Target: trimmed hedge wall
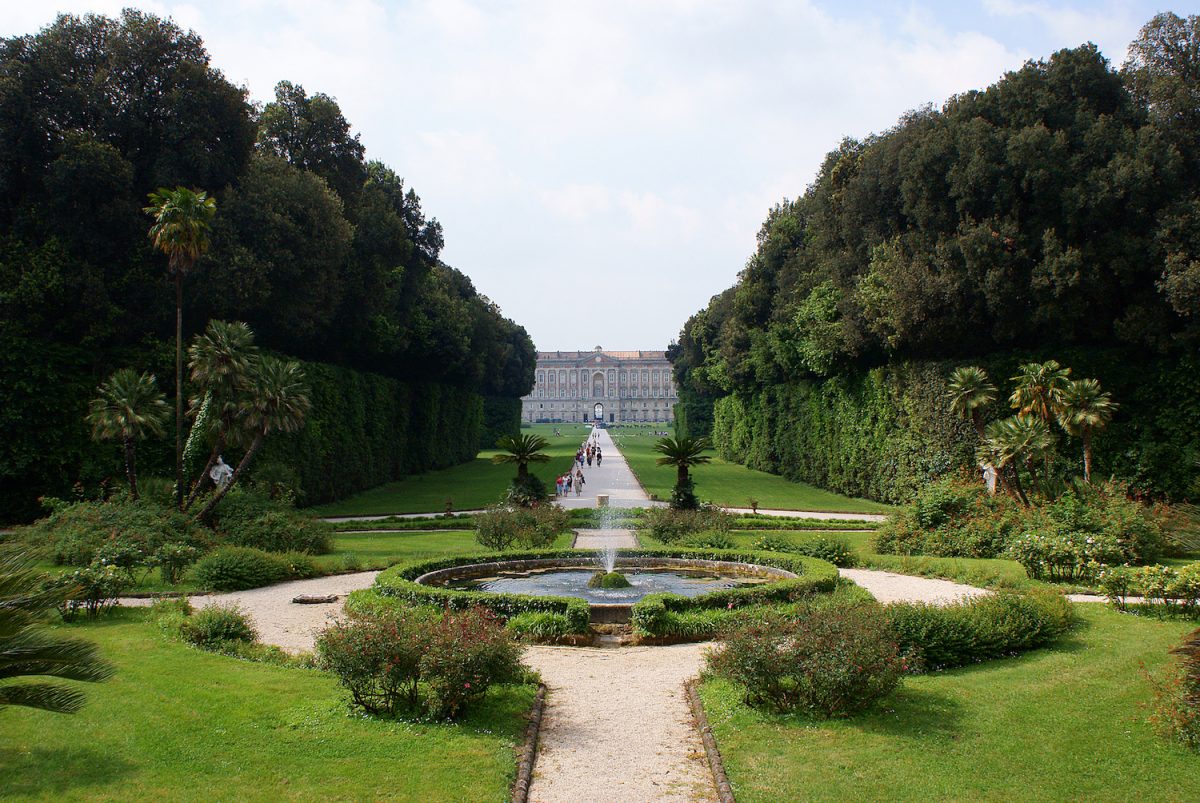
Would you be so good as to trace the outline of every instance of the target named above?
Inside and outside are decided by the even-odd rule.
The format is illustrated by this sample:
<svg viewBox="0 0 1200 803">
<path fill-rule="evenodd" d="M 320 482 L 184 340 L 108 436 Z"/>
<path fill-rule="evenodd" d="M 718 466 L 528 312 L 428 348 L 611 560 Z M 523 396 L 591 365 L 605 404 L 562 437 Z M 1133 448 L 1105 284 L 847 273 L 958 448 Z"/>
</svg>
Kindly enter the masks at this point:
<svg viewBox="0 0 1200 803">
<path fill-rule="evenodd" d="M 482 422 L 478 446 L 480 450 L 496 448 L 498 439 L 505 435 L 515 436 L 520 434 L 520 420 L 522 405 L 520 398 L 485 396 L 483 400 Z"/>
<path fill-rule="evenodd" d="M 1010 414 L 1006 401 L 1015 369 L 1021 362 L 1052 357 L 1072 369 L 1073 376 L 1097 378 L 1121 406 L 1112 424 L 1094 438 L 1098 475 L 1114 474 L 1149 494 L 1185 497 L 1197 475 L 1196 459 L 1200 456 L 1200 359 L 1196 355 L 1156 360 L 1145 354 L 1110 350 L 1064 350 L 1052 355 L 1006 354 L 975 360 L 900 363 L 822 382 L 801 381 L 769 386 L 752 393 L 736 393 L 715 402 L 713 440 L 722 458 L 849 495 L 891 503 L 905 503 L 922 484 L 949 471 L 973 467 L 977 437 L 969 423 L 952 416 L 946 396 L 948 377 L 955 366 L 975 363 L 985 368 L 1002 393 L 986 413 L 994 419 Z M 1062 439 L 1063 456 L 1074 458 L 1079 450 L 1078 441 Z"/>
<path fill-rule="evenodd" d="M 477 455 L 485 418 L 485 398 L 469 390 L 447 385 L 407 382 L 329 364 L 303 362 L 313 405 L 304 428 L 295 434 L 269 436 L 254 466 L 282 463 L 296 472 L 306 506 L 332 501 L 403 476 L 467 462 Z M 105 476 L 118 485 L 125 483 L 121 451 L 115 443 L 93 443 L 83 417 L 99 383 L 115 367 L 133 365 L 156 372 L 161 391 L 173 397 L 173 345 L 152 341 L 138 349 L 99 355 L 83 349 L 12 337 L 0 337 L 0 524 L 27 522 L 43 513 L 36 499 L 43 495 L 69 497 L 75 481 L 81 481 L 90 494 Z M 173 441 L 168 437 L 138 444 L 139 476 L 173 476 Z M 488 420 L 492 427 L 518 425 L 519 399 L 500 399 L 490 401 Z"/>
</svg>

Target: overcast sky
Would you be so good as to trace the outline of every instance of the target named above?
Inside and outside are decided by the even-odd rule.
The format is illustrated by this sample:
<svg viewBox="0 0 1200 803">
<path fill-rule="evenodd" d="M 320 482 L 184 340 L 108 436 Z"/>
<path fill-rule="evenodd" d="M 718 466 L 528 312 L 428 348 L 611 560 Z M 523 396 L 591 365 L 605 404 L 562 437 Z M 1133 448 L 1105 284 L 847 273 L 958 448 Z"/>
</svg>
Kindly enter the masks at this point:
<svg viewBox="0 0 1200 803">
<path fill-rule="evenodd" d="M 1092 40 L 1119 67 L 1131 38 L 1163 6 L 1147 2 L 1023 2 L 1019 0 L 924 2 L 760 2 L 749 0 L 636 0 L 507 2 L 352 0 L 209 0 L 193 3 L 159 0 L 135 4 L 201 34 L 217 67 L 259 101 L 271 100 L 275 83 L 286 79 L 335 98 L 368 151 L 407 179 L 445 230 L 444 260 L 465 272 L 509 316 L 526 326 L 539 349 L 661 349 L 676 337 L 685 319 L 730 284 L 753 250 L 759 225 L 774 202 L 801 194 L 827 152 L 844 136 L 859 137 L 888 128 L 906 111 L 991 82 L 1028 60 Z M 116 14 L 130 0 L 2 0 L 0 36 L 31 33 L 52 22 L 58 12 Z M 1194 2 L 1170 7 L 1181 15 L 1198 12 Z"/>
</svg>

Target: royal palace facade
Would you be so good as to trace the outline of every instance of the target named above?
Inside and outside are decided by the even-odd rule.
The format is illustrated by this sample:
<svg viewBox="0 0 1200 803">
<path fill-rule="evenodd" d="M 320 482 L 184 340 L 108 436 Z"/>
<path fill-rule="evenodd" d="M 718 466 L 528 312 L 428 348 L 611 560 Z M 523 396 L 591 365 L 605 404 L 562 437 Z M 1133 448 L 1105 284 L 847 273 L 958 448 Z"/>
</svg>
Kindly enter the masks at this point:
<svg viewBox="0 0 1200 803">
<path fill-rule="evenodd" d="M 672 368 L 664 351 L 606 351 L 598 347 L 590 351 L 538 351 L 534 389 L 522 399 L 522 422 L 581 422 L 602 421 L 606 423 L 647 422 L 672 422 L 677 395 L 672 376 Z"/>
</svg>

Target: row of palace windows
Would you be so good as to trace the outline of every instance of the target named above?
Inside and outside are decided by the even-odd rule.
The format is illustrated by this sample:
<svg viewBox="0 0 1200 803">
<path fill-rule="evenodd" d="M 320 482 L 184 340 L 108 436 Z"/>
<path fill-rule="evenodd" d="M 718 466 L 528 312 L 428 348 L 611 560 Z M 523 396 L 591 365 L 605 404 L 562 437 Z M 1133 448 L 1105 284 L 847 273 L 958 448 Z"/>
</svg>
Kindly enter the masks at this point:
<svg viewBox="0 0 1200 803">
<path fill-rule="evenodd" d="M 532 396 L 538 398 L 615 398 L 668 397 L 675 398 L 675 393 L 673 388 L 660 389 L 622 388 L 621 393 L 617 394 L 614 388 L 610 387 L 607 394 L 602 392 L 589 394 L 585 392 L 581 396 L 576 389 L 558 388 L 543 388 L 539 387 Z"/>
<path fill-rule="evenodd" d="M 569 382 L 573 386 L 577 385 L 587 386 L 592 380 L 593 372 L 583 369 L 577 371 L 573 369 L 553 371 L 537 370 L 536 385 L 551 384 L 565 385 Z M 650 384 L 657 385 L 664 384 L 670 380 L 671 370 L 640 370 L 640 384 L 646 385 Z M 620 383 L 639 385 L 639 371 L 620 371 Z M 609 368 L 604 374 L 608 382 L 617 382 L 617 371 Z"/>
</svg>

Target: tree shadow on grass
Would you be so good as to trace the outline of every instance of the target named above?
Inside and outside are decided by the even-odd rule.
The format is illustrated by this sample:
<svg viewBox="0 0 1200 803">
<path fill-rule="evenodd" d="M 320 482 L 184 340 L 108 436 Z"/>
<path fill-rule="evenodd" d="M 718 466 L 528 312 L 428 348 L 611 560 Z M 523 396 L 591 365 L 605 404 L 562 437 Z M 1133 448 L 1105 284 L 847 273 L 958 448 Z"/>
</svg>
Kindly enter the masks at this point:
<svg viewBox="0 0 1200 803">
<path fill-rule="evenodd" d="M 30 751 L 0 746 L 0 775 L 3 779 L 3 797 L 47 797 L 57 799 L 117 784 L 133 773 L 136 768 L 134 764 L 108 753 L 81 747 L 33 747 Z"/>
<path fill-rule="evenodd" d="M 902 685 L 897 691 L 871 709 L 843 721 L 845 726 L 868 733 L 917 741 L 930 741 L 941 742 L 957 737 L 961 730 L 962 714 L 961 702 L 949 695 L 929 688 L 915 688 L 910 685 Z"/>
</svg>

